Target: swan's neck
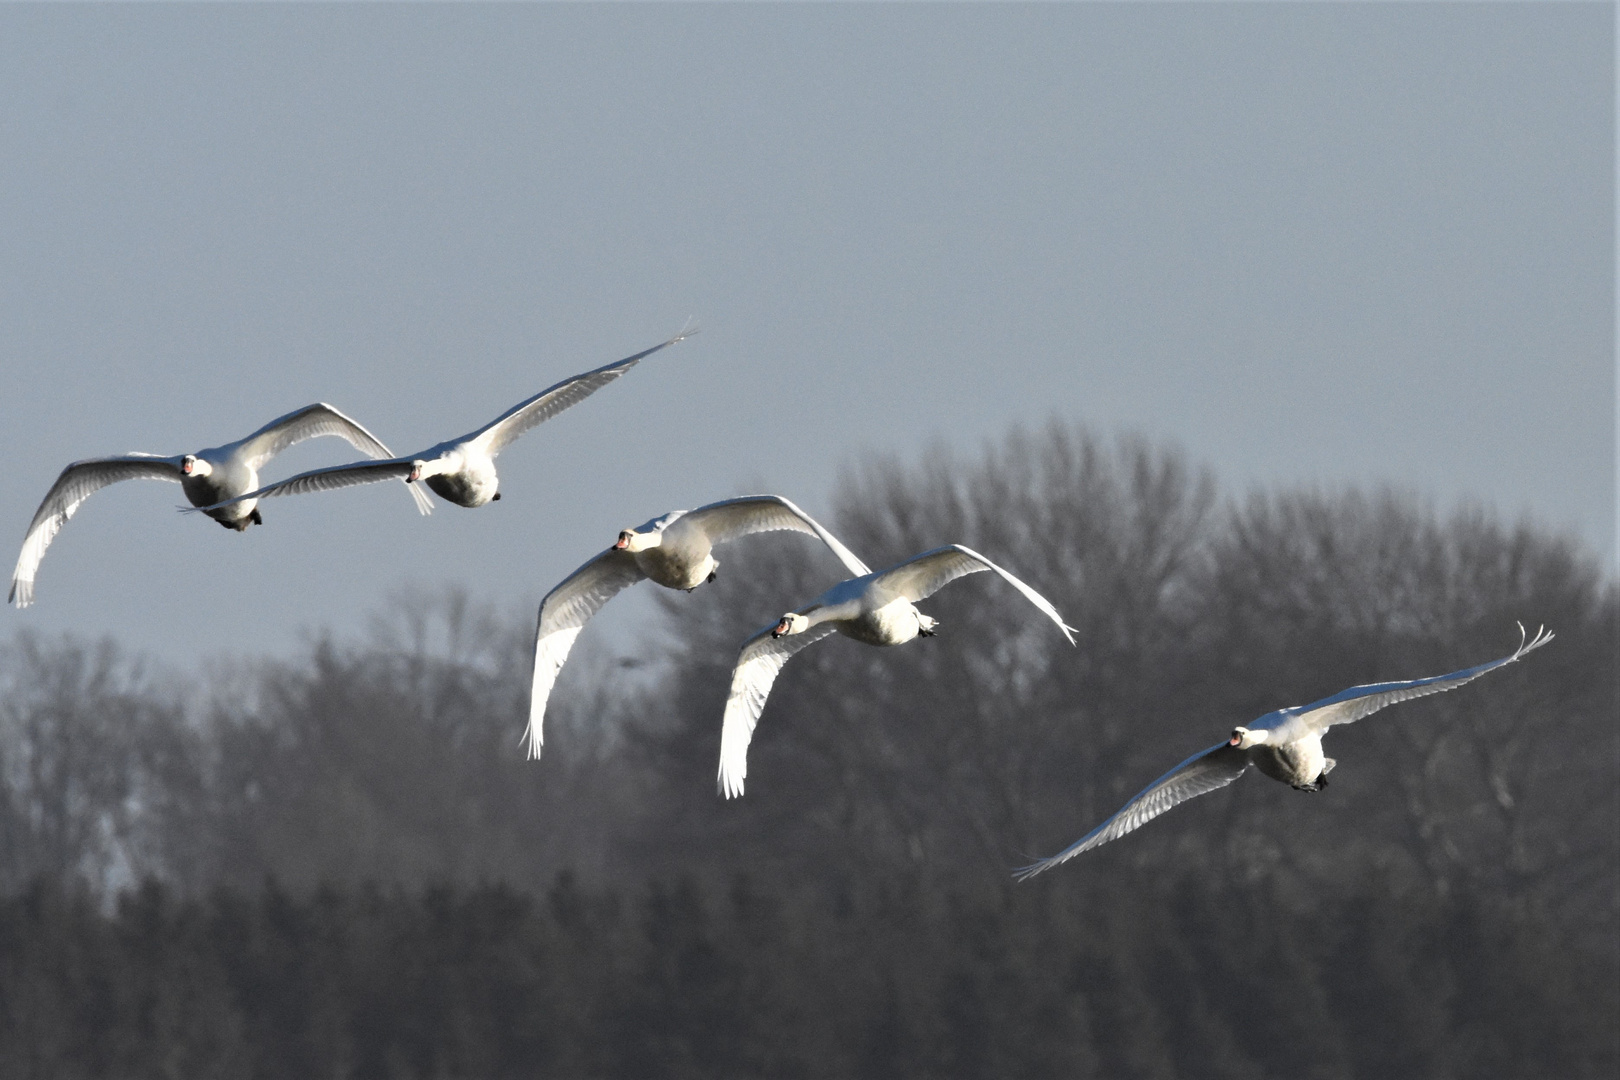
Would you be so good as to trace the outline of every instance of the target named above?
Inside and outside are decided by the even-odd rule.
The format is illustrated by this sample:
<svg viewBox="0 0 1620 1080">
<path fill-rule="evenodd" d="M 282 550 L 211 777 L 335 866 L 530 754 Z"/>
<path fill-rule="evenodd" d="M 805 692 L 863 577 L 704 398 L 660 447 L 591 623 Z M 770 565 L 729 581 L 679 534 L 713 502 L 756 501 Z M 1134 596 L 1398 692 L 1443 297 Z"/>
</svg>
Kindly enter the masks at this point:
<svg viewBox="0 0 1620 1080">
<path fill-rule="evenodd" d="M 1266 728 L 1254 729 L 1240 726 L 1234 730 L 1232 744 L 1242 749 L 1247 749 L 1251 747 L 1271 744 L 1274 740 L 1275 730 Z"/>
<path fill-rule="evenodd" d="M 417 479 L 426 479 L 430 477 L 457 473 L 461 470 L 463 462 L 460 454 L 452 453 L 447 453 L 437 457 L 421 461 L 418 466 Z"/>
<path fill-rule="evenodd" d="M 661 547 L 663 543 L 663 532 L 658 530 L 654 530 L 644 533 L 630 532 L 626 549 L 633 554 Z"/>
<path fill-rule="evenodd" d="M 824 605 L 813 604 L 801 610 L 790 612 L 783 616 L 780 624 L 781 636 L 803 634 L 818 624 L 837 618 L 836 612 Z"/>
<path fill-rule="evenodd" d="M 861 613 L 861 606 L 858 599 L 832 604 L 813 604 L 801 610 L 807 621 L 805 629 L 829 622 L 847 621 L 858 617 Z"/>
</svg>

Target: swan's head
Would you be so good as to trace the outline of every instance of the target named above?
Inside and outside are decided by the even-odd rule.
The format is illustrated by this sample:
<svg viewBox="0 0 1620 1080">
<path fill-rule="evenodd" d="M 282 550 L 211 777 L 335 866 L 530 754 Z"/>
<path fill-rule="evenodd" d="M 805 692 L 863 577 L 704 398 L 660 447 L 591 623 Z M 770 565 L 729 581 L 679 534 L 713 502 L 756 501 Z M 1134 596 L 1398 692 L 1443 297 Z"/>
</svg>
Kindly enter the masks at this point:
<svg viewBox="0 0 1620 1080">
<path fill-rule="evenodd" d="M 413 461 L 411 470 L 406 479 L 409 482 L 415 482 L 422 479 L 428 462 L 418 459 Z"/>
<path fill-rule="evenodd" d="M 193 455 L 187 455 L 183 456 L 180 469 L 184 476 L 209 476 L 213 469 L 210 463 Z"/>
<path fill-rule="evenodd" d="M 791 612 L 784 615 L 771 632 L 773 639 L 801 633 L 809 628 L 810 621 L 806 615 Z"/>
<path fill-rule="evenodd" d="M 1267 731 L 1255 731 L 1243 726 L 1237 726 L 1228 741 L 1229 745 L 1242 749 L 1246 749 L 1254 745 L 1265 742 Z"/>
<path fill-rule="evenodd" d="M 613 546 L 617 550 L 624 550 L 633 554 L 642 551 L 661 546 L 662 534 L 659 530 L 650 530 L 644 533 L 628 528 L 621 531 L 617 540 Z"/>
</svg>

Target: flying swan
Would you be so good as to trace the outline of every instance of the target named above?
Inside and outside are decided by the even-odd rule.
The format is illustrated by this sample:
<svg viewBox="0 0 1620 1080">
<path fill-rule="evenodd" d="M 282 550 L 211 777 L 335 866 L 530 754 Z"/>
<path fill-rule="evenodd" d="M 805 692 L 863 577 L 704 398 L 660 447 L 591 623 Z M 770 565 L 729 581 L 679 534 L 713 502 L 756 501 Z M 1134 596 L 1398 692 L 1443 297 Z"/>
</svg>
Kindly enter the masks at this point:
<svg viewBox="0 0 1620 1080">
<path fill-rule="evenodd" d="M 948 545 L 919 554 L 889 569 L 852 578 L 833 586 L 813 602 L 783 616 L 776 624 L 761 629 L 744 642 L 734 672 L 724 715 L 717 788 L 728 798 L 743 795 L 747 748 L 774 681 L 787 661 L 803 648 L 836 632 L 873 646 L 900 645 L 919 636 L 933 636 L 939 623 L 913 606 L 958 577 L 989 570 L 1006 580 L 1059 627 L 1071 644 L 1075 643 L 1072 631 L 1051 603 L 1015 576 L 963 545 Z"/>
<path fill-rule="evenodd" d="M 1017 880 L 1027 879 L 1079 854 L 1125 835 L 1180 803 L 1232 783 L 1253 763 L 1263 774 L 1310 793 L 1327 787 L 1327 775 L 1337 762 L 1323 755 L 1322 740 L 1330 726 L 1354 722 L 1391 704 L 1457 688 L 1490 671 L 1513 662 L 1552 640 L 1555 635 L 1540 628 L 1536 637 L 1526 642 L 1521 624 L 1521 646 L 1509 656 L 1445 675 L 1400 682 L 1377 683 L 1353 687 L 1308 705 L 1281 709 L 1267 714 L 1247 726 L 1236 726 L 1228 740 L 1193 755 L 1140 792 L 1116 813 L 1062 852 L 1014 871 Z"/>
<path fill-rule="evenodd" d="M 688 330 L 670 339 L 622 360 L 564 380 L 509 409 L 494 421 L 464 436 L 438 444 L 418 454 L 312 470 L 202 509 L 210 512 L 236 501 L 338 489 L 399 478 L 411 483 L 420 480 L 446 501 L 472 509 L 501 498 L 493 459 L 518 436 L 576 404 L 623 375 L 641 359 L 696 333 Z"/>
<path fill-rule="evenodd" d="M 620 532 L 616 542 L 572 573 L 548 593 L 539 607 L 529 720 L 523 739 L 531 759 L 541 757 L 542 721 L 549 696 L 573 644 L 587 621 L 621 590 L 645 578 L 670 589 L 690 590 L 715 579 L 718 563 L 712 556 L 712 546 L 758 532 L 792 530 L 817 536 L 854 575 L 870 574 L 870 569 L 827 530 L 789 500 L 776 495 L 758 495 L 719 501 L 687 511 L 675 511 Z"/>
<path fill-rule="evenodd" d="M 372 457 L 389 457 L 392 452 L 361 425 L 329 404 L 315 403 L 281 417 L 239 441 L 185 455 L 169 457 L 142 453 L 74 461 L 63 470 L 38 508 L 27 531 L 14 572 L 8 599 L 22 609 L 32 603 L 36 571 L 54 537 L 89 496 L 106 485 L 130 479 L 154 479 L 181 483 L 188 501 L 224 526 L 239 532 L 263 521 L 253 495 L 243 495 L 258 485 L 258 471 L 274 456 L 301 441 L 320 436 L 338 436 Z M 424 514 L 430 509 L 427 498 L 414 487 L 410 491 Z"/>
</svg>

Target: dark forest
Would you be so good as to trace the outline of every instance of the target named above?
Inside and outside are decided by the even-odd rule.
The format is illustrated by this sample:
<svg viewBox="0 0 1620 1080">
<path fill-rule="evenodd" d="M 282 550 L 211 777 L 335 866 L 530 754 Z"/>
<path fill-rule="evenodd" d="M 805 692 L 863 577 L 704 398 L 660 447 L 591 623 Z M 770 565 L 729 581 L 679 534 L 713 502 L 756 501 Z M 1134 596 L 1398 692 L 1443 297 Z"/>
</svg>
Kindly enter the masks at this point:
<svg viewBox="0 0 1620 1080">
<path fill-rule="evenodd" d="M 663 593 L 643 640 L 570 661 L 553 697 L 543 760 L 522 759 L 533 629 L 449 594 L 384 606 L 367 641 L 316 640 L 300 658 L 177 675 L 128 644 L 15 635 L 0 654 L 0 1077 L 1614 1077 L 1620 1069 L 1620 749 L 1617 733 L 1617 592 L 1593 554 L 1570 537 L 1475 506 L 1442 511 L 1418 495 L 1388 490 L 1266 490 L 1231 499 L 1178 451 L 1056 424 L 964 454 L 871 464 L 843 476 L 827 524 L 874 567 L 953 541 L 983 552 L 1048 596 L 1077 630 L 1074 648 L 991 574 L 973 575 L 924 602 L 941 636 L 883 650 L 835 638 L 783 669 L 751 747 L 747 796 L 727 802 L 714 793 L 720 718 L 739 642 L 843 575 L 828 552 L 796 535 L 761 536 L 722 549 L 719 580 L 690 594 Z M 1011 868 L 1070 843 L 1170 766 L 1257 715 L 1363 683 L 1438 674 L 1508 654 L 1519 642 L 1518 622 L 1557 631 L 1551 646 L 1453 692 L 1402 704 L 1332 733 L 1333 787 L 1308 796 L 1252 774 L 1022 885 Z"/>
</svg>

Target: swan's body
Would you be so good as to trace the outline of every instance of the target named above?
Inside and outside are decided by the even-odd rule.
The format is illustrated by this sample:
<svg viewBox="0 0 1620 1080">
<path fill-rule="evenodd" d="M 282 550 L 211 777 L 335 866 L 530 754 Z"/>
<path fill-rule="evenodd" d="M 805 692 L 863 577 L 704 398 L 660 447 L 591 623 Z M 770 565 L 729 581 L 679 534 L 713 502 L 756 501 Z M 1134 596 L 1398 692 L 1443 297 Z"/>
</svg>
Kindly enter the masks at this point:
<svg viewBox="0 0 1620 1080">
<path fill-rule="evenodd" d="M 758 532 L 792 530 L 818 536 L 853 574 L 870 574 L 869 568 L 834 536 L 787 499 L 769 494 L 721 501 L 688 511 L 674 511 L 632 529 L 622 530 L 616 543 L 565 578 L 542 601 L 538 616 L 529 723 L 524 738 L 531 759 L 541 756 L 543 717 L 550 694 L 573 643 L 586 622 L 619 591 L 644 578 L 668 588 L 689 591 L 714 578 L 718 565 L 712 554 L 713 546 Z"/>
<path fill-rule="evenodd" d="M 623 375 L 641 359 L 690 335 L 691 330 L 622 360 L 564 380 L 509 409 L 493 421 L 467 435 L 435 445 L 417 454 L 312 470 L 234 497 L 233 501 L 258 500 L 278 496 L 344 488 L 398 478 L 410 483 L 420 480 L 444 500 L 463 507 L 476 508 L 501 498 L 494 459 L 516 437 L 581 401 Z M 203 508 L 208 511 L 222 508 L 217 504 Z"/>
<path fill-rule="evenodd" d="M 774 681 L 789 658 L 809 645 L 835 632 L 873 646 L 893 646 L 936 633 L 937 621 L 919 611 L 914 605 L 958 577 L 993 570 L 1052 620 L 1073 645 L 1072 630 L 1048 601 L 1016 577 L 962 545 L 949 545 L 920 554 L 892 568 L 852 578 L 831 587 L 817 600 L 783 616 L 775 625 L 760 629 L 743 644 L 734 672 L 724 715 L 718 787 L 728 798 L 743 794 L 747 748 Z"/>
<path fill-rule="evenodd" d="M 303 440 L 325 435 L 339 436 L 359 450 L 374 457 L 388 457 L 392 453 L 365 428 L 330 405 L 317 403 L 283 416 L 241 440 L 191 454 L 168 457 L 138 453 L 73 462 L 65 468 L 40 505 L 28 529 L 13 577 L 9 599 L 22 608 L 32 603 L 34 578 L 48 545 L 87 497 L 106 485 L 129 479 L 152 479 L 179 482 L 189 502 L 225 527 L 240 531 L 263 521 L 254 498 L 242 496 L 259 485 L 258 472 L 274 455 Z M 425 497 L 411 489 L 420 509 L 428 507 Z"/>
<path fill-rule="evenodd" d="M 1327 776 L 1337 763 L 1323 752 L 1322 740 L 1330 726 L 1354 722 L 1393 703 L 1454 689 L 1490 671 L 1517 660 L 1555 637 L 1544 630 L 1506 657 L 1448 674 L 1415 680 L 1356 686 L 1311 704 L 1277 710 L 1234 730 L 1229 739 L 1190 757 L 1140 792 L 1115 814 L 1060 853 L 1015 871 L 1020 881 L 1132 831 L 1181 802 L 1232 783 L 1252 764 L 1266 775 L 1304 791 L 1316 791 L 1327 786 Z"/>
</svg>

